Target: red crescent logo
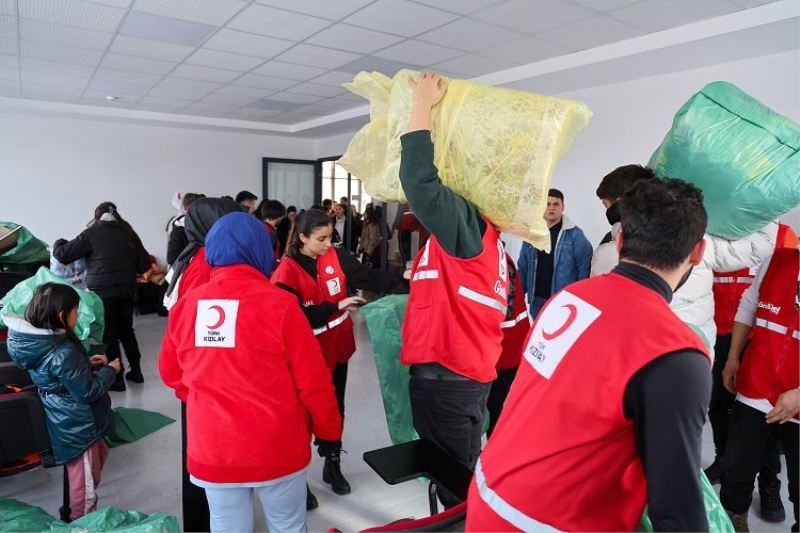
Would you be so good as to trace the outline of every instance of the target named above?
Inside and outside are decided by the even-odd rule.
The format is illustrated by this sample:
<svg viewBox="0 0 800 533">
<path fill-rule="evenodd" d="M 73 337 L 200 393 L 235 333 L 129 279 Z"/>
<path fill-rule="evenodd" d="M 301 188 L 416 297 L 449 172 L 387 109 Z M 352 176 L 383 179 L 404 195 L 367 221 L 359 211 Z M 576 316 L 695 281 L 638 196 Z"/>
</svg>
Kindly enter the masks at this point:
<svg viewBox="0 0 800 533">
<path fill-rule="evenodd" d="M 219 318 L 218 322 L 212 325 L 206 325 L 211 330 L 215 330 L 219 328 L 225 321 L 226 317 L 224 309 L 217 305 L 209 307 L 209 310 L 215 310 L 219 313 Z"/>
<path fill-rule="evenodd" d="M 569 312 L 567 319 L 564 324 L 555 331 L 551 333 L 549 333 L 542 329 L 542 335 L 544 340 L 548 341 L 552 340 L 556 338 L 565 332 L 572 325 L 575 320 L 577 316 L 577 308 L 572 304 L 567 304 L 561 307 L 566 308 Z"/>
</svg>

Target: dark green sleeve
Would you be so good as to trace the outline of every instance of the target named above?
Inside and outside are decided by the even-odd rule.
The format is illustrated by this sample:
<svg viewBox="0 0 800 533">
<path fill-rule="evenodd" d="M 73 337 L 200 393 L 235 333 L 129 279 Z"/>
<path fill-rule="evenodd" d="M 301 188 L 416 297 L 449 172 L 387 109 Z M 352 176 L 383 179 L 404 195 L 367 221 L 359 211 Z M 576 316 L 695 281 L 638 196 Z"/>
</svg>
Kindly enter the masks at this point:
<svg viewBox="0 0 800 533">
<path fill-rule="evenodd" d="M 438 171 L 434 163 L 434 149 L 429 130 L 418 130 L 401 136 L 401 147 L 400 180 L 411 208 L 420 222 L 438 241 L 448 254 L 465 259 L 477 256 L 482 250 L 482 238 L 487 226 L 474 205 L 442 184 L 438 176 Z"/>
</svg>

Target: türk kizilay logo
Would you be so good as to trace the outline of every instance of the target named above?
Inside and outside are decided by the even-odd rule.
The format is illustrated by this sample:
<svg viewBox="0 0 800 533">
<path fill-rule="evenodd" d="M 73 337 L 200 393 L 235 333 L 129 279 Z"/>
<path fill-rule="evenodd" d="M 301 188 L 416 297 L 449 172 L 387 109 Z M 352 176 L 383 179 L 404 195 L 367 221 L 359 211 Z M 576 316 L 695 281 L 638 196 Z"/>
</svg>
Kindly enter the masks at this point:
<svg viewBox="0 0 800 533">
<path fill-rule="evenodd" d="M 325 269 L 325 273 L 329 275 L 333 274 L 335 270 L 334 271 L 334 267 L 329 265 Z"/>
<path fill-rule="evenodd" d="M 197 304 L 197 311 L 195 327 L 195 346 L 200 347 L 215 347 L 230 348 L 236 346 L 236 326 L 239 300 L 199 300 Z"/>
</svg>

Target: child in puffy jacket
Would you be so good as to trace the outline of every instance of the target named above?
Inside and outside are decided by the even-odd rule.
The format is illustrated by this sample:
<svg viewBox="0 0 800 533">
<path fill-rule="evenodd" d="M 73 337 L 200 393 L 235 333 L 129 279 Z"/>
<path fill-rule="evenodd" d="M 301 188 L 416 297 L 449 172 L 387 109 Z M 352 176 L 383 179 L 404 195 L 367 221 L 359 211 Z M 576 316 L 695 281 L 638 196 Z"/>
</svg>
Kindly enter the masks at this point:
<svg viewBox="0 0 800 533">
<path fill-rule="evenodd" d="M 37 388 L 44 407 L 53 455 L 57 463 L 66 465 L 69 476 L 71 517 L 72 521 L 95 510 L 97 506 L 96 488 L 100 481 L 100 473 L 109 451 L 102 438 L 115 426 L 108 391 L 122 367 L 118 359 L 108 363 L 106 355 L 96 355 L 89 358 L 74 332 L 78 314 L 79 297 L 75 289 L 65 284 L 46 283 L 36 288 L 23 318 L 5 317 L 9 327 L 8 348 L 10 357 L 20 366 L 28 371 Z"/>
</svg>

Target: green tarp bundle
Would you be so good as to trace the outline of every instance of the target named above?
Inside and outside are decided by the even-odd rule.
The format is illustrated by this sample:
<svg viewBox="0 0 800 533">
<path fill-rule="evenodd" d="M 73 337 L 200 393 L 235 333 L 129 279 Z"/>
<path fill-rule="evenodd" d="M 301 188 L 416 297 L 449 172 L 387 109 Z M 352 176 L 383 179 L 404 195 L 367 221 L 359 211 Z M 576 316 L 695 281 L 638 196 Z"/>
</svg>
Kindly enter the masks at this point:
<svg viewBox="0 0 800 533">
<path fill-rule="evenodd" d="M 33 236 L 34 235 L 23 226 L 16 234 L 17 243 L 15 247 L 1 254 L 0 255 L 0 264 L 17 265 L 49 263 L 50 257 L 46 244 Z M 0 225 L 10 229 L 16 228 L 18 224 L 12 222 L 0 221 Z"/>
<path fill-rule="evenodd" d="M 408 368 L 401 365 L 400 360 L 401 336 L 401 327 L 409 295 L 390 295 L 375 301 L 363 307 L 361 311 L 366 323 L 373 350 L 386 415 L 389 434 L 393 444 L 397 444 L 414 440 L 419 438 L 413 426 L 408 386 L 410 378 Z"/>
<path fill-rule="evenodd" d="M 39 286 L 47 282 L 52 282 L 71 285 L 45 267 L 40 267 L 35 276 L 26 279 L 18 284 L 0 300 L 2 307 L 0 311 L 0 326 L 8 325 L 8 322 L 24 317 L 28 305 L 32 298 L 34 290 Z M 80 298 L 78 313 L 78 321 L 74 331 L 80 340 L 88 351 L 91 339 L 98 343 L 102 342 L 104 327 L 104 308 L 102 300 L 94 293 L 88 290 L 81 289 L 73 286 L 78 293 Z"/>
<path fill-rule="evenodd" d="M 715 491 L 702 470 L 700 470 L 700 476 L 704 501 L 710 533 L 735 533 L 732 524 Z M 650 533 L 654 531 L 653 526 L 646 509 L 640 524 L 639 531 Z"/>
<path fill-rule="evenodd" d="M 68 524 L 49 515 L 42 509 L 11 499 L 0 499 L 0 533 L 37 533 L 42 532 L 65 533 L 73 532 L 90 533 L 110 532 L 119 533 L 179 533 L 180 529 L 177 519 L 173 516 L 161 513 L 146 514 L 135 511 L 126 511 L 113 508 L 105 508 L 86 515 Z"/>
<path fill-rule="evenodd" d="M 681 178 L 694 184 L 703 190 L 705 207 L 708 213 L 708 233 L 728 239 L 737 239 L 750 235 L 800 204 L 800 125 L 768 108 L 730 83 L 717 81 L 707 85 L 680 108 L 674 118 L 672 127 L 650 160 L 649 165 L 659 176 Z"/>
<path fill-rule="evenodd" d="M 159 413 L 140 409 L 123 407 L 116 407 L 114 410 L 116 423 L 115 428 L 110 434 L 106 435 L 105 440 L 109 447 L 113 448 L 136 441 L 176 421 L 175 420 Z"/>
</svg>

